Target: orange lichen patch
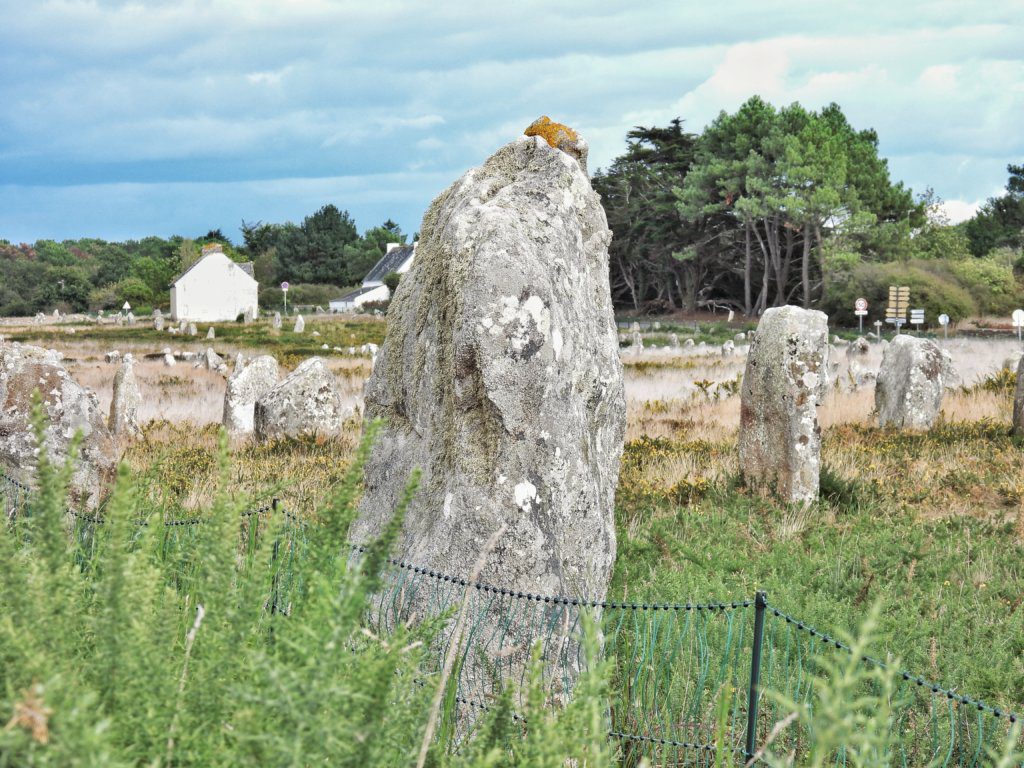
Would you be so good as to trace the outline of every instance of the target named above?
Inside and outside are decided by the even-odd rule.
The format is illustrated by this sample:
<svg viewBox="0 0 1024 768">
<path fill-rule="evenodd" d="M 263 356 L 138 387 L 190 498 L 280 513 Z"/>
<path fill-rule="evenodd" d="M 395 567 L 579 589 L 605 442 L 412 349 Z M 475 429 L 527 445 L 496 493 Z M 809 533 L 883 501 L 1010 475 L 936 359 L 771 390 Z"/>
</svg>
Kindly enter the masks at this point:
<svg viewBox="0 0 1024 768">
<path fill-rule="evenodd" d="M 524 132 L 526 136 L 540 136 L 552 147 L 560 150 L 577 159 L 582 167 L 586 170 L 586 143 L 582 142 L 576 131 L 567 126 L 553 121 L 548 116 L 541 116 L 530 125 Z"/>
<path fill-rule="evenodd" d="M 575 143 L 578 139 L 578 135 L 574 130 L 563 124 L 554 122 L 547 116 L 541 116 L 530 125 L 524 132 L 526 136 L 539 136 L 545 139 L 551 147 L 562 149 L 564 144 L 568 142 Z"/>
</svg>

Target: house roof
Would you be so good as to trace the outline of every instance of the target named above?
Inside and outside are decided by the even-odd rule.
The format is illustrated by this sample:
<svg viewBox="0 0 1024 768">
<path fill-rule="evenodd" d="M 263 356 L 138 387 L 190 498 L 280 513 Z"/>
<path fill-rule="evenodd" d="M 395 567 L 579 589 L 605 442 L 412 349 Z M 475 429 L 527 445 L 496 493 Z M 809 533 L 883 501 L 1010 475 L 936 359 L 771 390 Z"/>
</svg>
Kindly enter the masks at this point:
<svg viewBox="0 0 1024 768">
<path fill-rule="evenodd" d="M 207 258 L 215 254 L 226 255 L 220 250 L 208 252 L 204 254 L 185 270 L 170 281 L 172 285 L 177 283 L 186 275 Z M 253 261 L 241 263 L 239 262 L 232 262 L 251 278 L 255 279 Z"/>
<path fill-rule="evenodd" d="M 399 246 L 386 253 L 382 259 L 373 267 L 363 280 L 363 283 L 373 282 L 382 283 L 385 276 L 390 273 L 398 270 L 414 253 L 414 244 Z"/>
<path fill-rule="evenodd" d="M 331 300 L 331 303 L 335 303 L 344 302 L 349 303 L 353 301 L 357 298 L 362 295 L 378 289 L 381 286 L 365 286 L 346 294 L 339 298 Z"/>
</svg>

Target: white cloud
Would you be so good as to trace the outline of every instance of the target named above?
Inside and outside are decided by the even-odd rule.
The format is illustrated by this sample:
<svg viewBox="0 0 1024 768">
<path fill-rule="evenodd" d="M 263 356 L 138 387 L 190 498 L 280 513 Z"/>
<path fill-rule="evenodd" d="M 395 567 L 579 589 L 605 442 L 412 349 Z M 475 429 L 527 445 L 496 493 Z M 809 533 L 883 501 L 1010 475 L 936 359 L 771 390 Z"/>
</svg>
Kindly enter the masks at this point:
<svg viewBox="0 0 1024 768">
<path fill-rule="evenodd" d="M 976 214 L 984 201 L 978 200 L 973 202 L 969 202 L 962 200 L 944 200 L 942 206 L 943 212 L 951 224 L 956 224 L 971 218 Z"/>
</svg>

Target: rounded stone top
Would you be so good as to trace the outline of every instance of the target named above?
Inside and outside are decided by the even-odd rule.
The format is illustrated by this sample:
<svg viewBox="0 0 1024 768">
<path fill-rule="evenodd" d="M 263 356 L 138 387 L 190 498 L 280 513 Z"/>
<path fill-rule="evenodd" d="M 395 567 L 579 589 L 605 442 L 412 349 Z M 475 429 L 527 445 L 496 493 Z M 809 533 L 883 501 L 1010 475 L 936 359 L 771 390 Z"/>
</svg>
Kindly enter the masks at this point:
<svg viewBox="0 0 1024 768">
<path fill-rule="evenodd" d="M 525 136 L 538 136 L 542 138 L 552 147 L 562 151 L 578 160 L 584 169 L 587 157 L 587 143 L 578 134 L 575 130 L 563 124 L 555 122 L 545 115 L 540 117 L 528 126 L 524 132 Z"/>
</svg>

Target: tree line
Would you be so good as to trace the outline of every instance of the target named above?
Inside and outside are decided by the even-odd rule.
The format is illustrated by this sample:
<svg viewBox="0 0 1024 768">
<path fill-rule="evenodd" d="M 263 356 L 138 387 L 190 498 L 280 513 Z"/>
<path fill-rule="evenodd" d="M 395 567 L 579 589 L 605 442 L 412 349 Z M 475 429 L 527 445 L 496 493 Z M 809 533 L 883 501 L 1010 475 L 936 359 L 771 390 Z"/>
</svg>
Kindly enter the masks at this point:
<svg viewBox="0 0 1024 768">
<path fill-rule="evenodd" d="M 733 113 L 722 112 L 700 135 L 687 131 L 679 118 L 662 127 L 637 127 L 628 133 L 626 151 L 593 177 L 614 235 L 610 248 L 610 278 L 614 303 L 621 311 L 647 313 L 731 309 L 753 318 L 769 307 L 789 303 L 821 308 L 842 323 L 853 323 L 853 299 L 863 295 L 879 313 L 890 284 L 910 285 L 913 303 L 932 317 L 943 311 L 956 320 L 975 314 L 1004 314 L 1024 302 L 1024 165 L 1009 165 L 1006 193 L 988 200 L 974 218 L 954 226 L 943 215 L 941 202 L 930 189 L 918 194 L 891 179 L 875 130 L 854 128 L 836 103 L 814 112 L 796 103 L 778 109 L 755 95 Z M 148 238 L 117 243 L 91 239 L 13 244 L 0 239 L 0 315 L 119 308 L 125 300 L 138 307 L 167 306 L 170 282 L 197 258 L 202 244 L 219 241 L 236 261 L 253 261 L 263 306 L 281 304 L 280 281 L 292 282 L 289 302 L 325 305 L 347 287 L 357 285 L 391 243 L 407 241 L 393 220 L 359 233 L 349 213 L 329 203 L 297 223 L 241 222 L 242 243 L 235 245 L 217 229 L 201 237 Z"/>
<path fill-rule="evenodd" d="M 360 234 L 350 214 L 329 203 L 299 223 L 241 222 L 242 243 L 235 244 L 218 229 L 194 238 L 178 236 L 114 242 L 91 238 L 64 241 L 40 240 L 32 244 L 14 244 L 0 239 L 0 315 L 27 315 L 59 309 L 66 313 L 120 308 L 125 301 L 142 310 L 168 306 L 171 282 L 199 258 L 203 244 L 220 243 L 228 257 L 240 262 L 252 261 L 260 289 L 260 303 L 267 306 L 281 304 L 280 281 L 292 281 L 291 302 L 325 305 L 349 286 L 357 285 L 384 253 L 388 242 L 405 243 L 406 237 L 397 224 L 389 220 Z"/>
<path fill-rule="evenodd" d="M 855 130 L 836 103 L 814 112 L 796 103 L 779 109 L 755 96 L 731 114 L 723 112 L 699 135 L 686 131 L 678 118 L 663 127 L 638 127 L 627 134 L 627 151 L 593 176 L 614 235 L 610 250 L 612 292 L 616 305 L 627 310 L 655 312 L 727 308 L 755 317 L 769 307 L 790 303 L 820 308 L 852 323 L 852 299 L 863 294 L 880 309 L 889 283 L 912 284 L 912 298 L 934 315 L 943 310 L 956 319 L 972 314 L 1002 312 L 1021 300 L 1024 236 L 1024 168 L 1011 165 L 1006 195 L 989 200 L 974 219 L 953 227 L 943 215 L 941 202 L 930 189 L 919 195 L 891 180 L 874 130 Z"/>
</svg>

